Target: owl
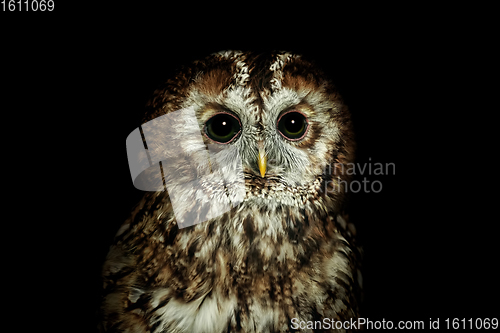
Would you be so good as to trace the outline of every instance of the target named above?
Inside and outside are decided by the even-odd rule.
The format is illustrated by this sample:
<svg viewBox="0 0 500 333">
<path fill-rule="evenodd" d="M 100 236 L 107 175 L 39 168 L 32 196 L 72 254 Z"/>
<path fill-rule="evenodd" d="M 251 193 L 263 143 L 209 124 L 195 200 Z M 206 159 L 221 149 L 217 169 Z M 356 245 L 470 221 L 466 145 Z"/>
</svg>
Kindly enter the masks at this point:
<svg viewBox="0 0 500 333">
<path fill-rule="evenodd" d="M 351 179 L 345 167 L 354 161 L 355 142 L 349 112 L 334 86 L 319 68 L 299 55 L 286 52 L 259 53 L 223 50 L 183 68 L 154 93 L 147 105 L 142 127 L 134 135 L 144 144 L 143 155 L 160 168 L 153 172 L 144 171 L 138 176 L 147 191 L 118 232 L 103 265 L 103 291 L 100 326 L 101 332 L 201 332 L 210 333 L 233 332 L 307 332 L 350 331 L 353 327 L 337 324 L 358 319 L 362 284 L 360 268 L 361 250 L 356 241 L 356 230 L 345 211 L 347 196 L 345 188 Z M 161 162 L 154 163 L 152 155 Z"/>
</svg>

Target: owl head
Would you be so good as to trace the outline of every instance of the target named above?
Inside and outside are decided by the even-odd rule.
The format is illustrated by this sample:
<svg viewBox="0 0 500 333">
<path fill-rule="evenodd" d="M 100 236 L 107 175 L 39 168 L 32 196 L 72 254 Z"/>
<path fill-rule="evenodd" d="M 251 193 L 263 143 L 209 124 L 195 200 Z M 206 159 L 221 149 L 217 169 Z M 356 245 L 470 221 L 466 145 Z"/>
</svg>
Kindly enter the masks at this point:
<svg viewBox="0 0 500 333">
<path fill-rule="evenodd" d="M 236 51 L 226 51 L 213 54 L 182 69 L 160 89 L 156 91 L 147 106 L 144 123 L 181 110 L 192 110 L 195 121 L 190 124 L 185 121 L 171 121 L 148 142 L 148 148 L 165 146 L 158 141 L 168 142 L 179 147 L 174 154 L 165 158 L 173 159 L 176 163 L 164 163 L 164 182 L 171 183 L 185 177 L 184 183 L 200 176 L 207 168 L 207 163 L 197 163 L 192 154 L 208 147 L 214 155 L 219 167 L 223 168 L 241 160 L 240 176 L 243 180 L 244 193 L 240 201 L 255 204 L 260 207 L 304 206 L 312 202 L 322 210 L 341 209 L 344 196 L 343 185 L 349 181 L 345 166 L 354 161 L 354 143 L 349 112 L 334 86 L 316 66 L 299 55 L 283 52 L 275 52 L 264 54 Z M 205 177 L 203 187 L 213 193 L 231 192 L 232 187 L 222 185 Z M 176 190 L 185 202 L 199 199 L 196 193 L 184 193 L 183 186 L 179 185 Z M 177 133 L 166 138 L 164 133 L 169 131 Z M 196 132 L 201 133 L 195 138 L 188 135 Z M 212 195 L 212 201 L 221 196 Z M 214 168 L 213 162 L 208 168 Z"/>
</svg>

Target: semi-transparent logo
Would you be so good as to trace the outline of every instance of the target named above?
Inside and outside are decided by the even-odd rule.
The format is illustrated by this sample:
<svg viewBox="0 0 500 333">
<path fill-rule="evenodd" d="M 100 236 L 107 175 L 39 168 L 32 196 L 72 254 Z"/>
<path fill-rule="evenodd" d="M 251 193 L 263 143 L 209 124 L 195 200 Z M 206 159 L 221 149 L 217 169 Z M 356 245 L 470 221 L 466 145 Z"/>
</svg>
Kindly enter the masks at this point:
<svg viewBox="0 0 500 333">
<path fill-rule="evenodd" d="M 229 145 L 205 145 L 202 136 L 193 108 L 186 108 L 156 118 L 144 124 L 132 132 L 126 139 L 128 161 L 134 186 L 138 189 L 145 191 L 168 191 L 179 229 L 200 223 L 223 214 L 243 201 L 245 190 L 241 158 L 236 147 Z"/>
</svg>

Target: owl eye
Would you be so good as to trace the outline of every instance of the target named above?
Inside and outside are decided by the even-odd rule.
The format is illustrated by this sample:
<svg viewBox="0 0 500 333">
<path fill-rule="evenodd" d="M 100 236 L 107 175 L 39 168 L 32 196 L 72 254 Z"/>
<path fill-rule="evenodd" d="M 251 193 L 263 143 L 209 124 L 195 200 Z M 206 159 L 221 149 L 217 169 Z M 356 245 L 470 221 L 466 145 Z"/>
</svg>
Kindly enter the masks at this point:
<svg viewBox="0 0 500 333">
<path fill-rule="evenodd" d="M 301 113 L 297 111 L 289 111 L 280 116 L 278 120 L 277 126 L 279 131 L 286 139 L 294 141 L 299 140 L 303 138 L 308 127 L 308 123 L 306 117 Z"/>
<path fill-rule="evenodd" d="M 221 143 L 229 143 L 240 133 L 241 129 L 241 125 L 239 119 L 232 115 L 228 113 L 220 113 L 215 115 L 208 120 L 205 125 L 204 130 L 207 136 L 214 141 Z"/>
</svg>

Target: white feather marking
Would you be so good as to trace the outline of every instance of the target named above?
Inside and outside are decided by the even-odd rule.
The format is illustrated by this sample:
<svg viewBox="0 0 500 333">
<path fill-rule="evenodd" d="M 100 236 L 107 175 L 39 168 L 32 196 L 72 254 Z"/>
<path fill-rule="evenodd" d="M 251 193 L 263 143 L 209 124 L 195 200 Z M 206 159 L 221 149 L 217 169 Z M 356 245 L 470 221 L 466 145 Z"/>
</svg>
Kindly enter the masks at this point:
<svg viewBox="0 0 500 333">
<path fill-rule="evenodd" d="M 269 70 L 273 72 L 273 77 L 270 82 L 271 84 L 271 88 L 274 90 L 278 90 L 282 88 L 283 71 L 282 73 L 282 71 L 284 67 L 284 65 L 292 59 L 298 57 L 297 55 L 294 55 L 290 53 L 280 53 L 282 54 L 278 54 L 275 61 L 270 64 Z"/>
<path fill-rule="evenodd" d="M 126 223 L 128 224 L 123 224 L 118 231 L 115 237 L 117 237 L 124 233 L 125 231 L 129 229 L 130 225 L 130 224 Z"/>
<path fill-rule="evenodd" d="M 240 86 L 245 86 L 248 81 L 249 77 L 250 77 L 249 72 L 248 65 L 242 60 L 240 60 L 236 62 L 237 71 L 236 72 L 233 76 L 237 85 Z"/>
<path fill-rule="evenodd" d="M 155 290 L 155 291 L 152 295 L 152 299 L 151 304 L 153 308 L 156 308 L 159 304 L 162 298 L 166 296 L 170 293 L 170 288 L 162 288 Z"/>
<path fill-rule="evenodd" d="M 210 333 L 221 332 L 232 314 L 237 304 L 235 297 L 225 298 L 218 298 L 216 295 L 222 294 L 218 292 L 213 292 L 207 297 L 208 293 L 197 299 L 186 303 L 181 300 L 173 299 L 155 312 L 155 322 L 162 321 L 161 329 L 168 329 L 175 332 L 201 332 Z"/>
<path fill-rule="evenodd" d="M 346 229 L 347 223 L 343 217 L 339 214 L 337 216 L 337 221 L 344 230 Z"/>
<path fill-rule="evenodd" d="M 339 276 L 338 272 L 341 272 L 352 278 L 352 272 L 349 266 L 349 262 L 347 258 L 346 259 L 346 254 L 352 252 L 350 248 L 345 245 L 337 249 L 329 261 L 327 261 L 326 269 L 325 271 L 329 273 L 331 277 Z M 348 244 L 348 242 L 341 234 L 336 234 L 338 239 L 343 241 Z"/>
<path fill-rule="evenodd" d="M 358 268 L 357 271 L 357 277 L 358 283 L 361 289 L 362 287 L 363 289 L 363 279 L 361 271 Z"/>
<path fill-rule="evenodd" d="M 234 50 L 227 50 L 223 51 L 220 51 L 212 54 L 215 56 L 219 56 L 223 58 L 230 59 L 237 57 L 243 54 L 243 52 L 242 51 Z"/>
<path fill-rule="evenodd" d="M 138 300 L 141 295 L 144 294 L 144 290 L 132 287 L 130 290 L 129 295 L 129 297 L 128 297 L 131 302 L 134 303 Z"/>
</svg>

